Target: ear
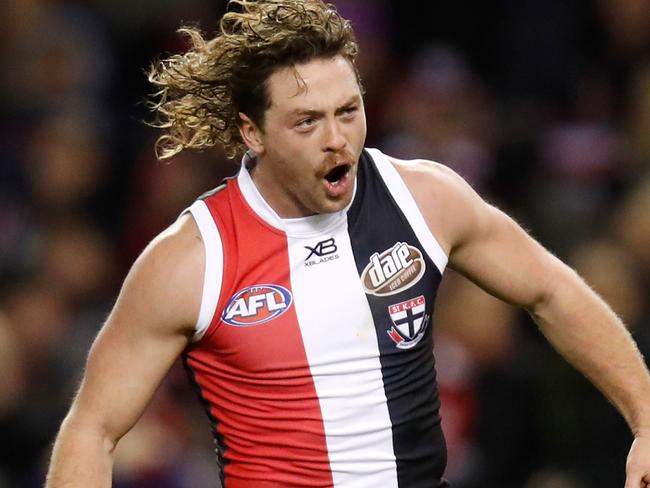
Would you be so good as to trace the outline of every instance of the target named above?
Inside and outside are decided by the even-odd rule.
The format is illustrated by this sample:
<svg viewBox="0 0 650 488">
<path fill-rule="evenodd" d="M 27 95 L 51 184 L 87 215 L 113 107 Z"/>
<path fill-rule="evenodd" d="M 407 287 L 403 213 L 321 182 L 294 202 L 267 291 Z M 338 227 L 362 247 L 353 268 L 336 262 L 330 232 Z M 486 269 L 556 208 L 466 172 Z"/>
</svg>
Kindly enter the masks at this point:
<svg viewBox="0 0 650 488">
<path fill-rule="evenodd" d="M 256 154 L 260 155 L 264 153 L 264 148 L 263 135 L 262 131 L 246 114 L 239 112 L 240 123 L 239 128 L 240 134 L 246 146 Z"/>
</svg>

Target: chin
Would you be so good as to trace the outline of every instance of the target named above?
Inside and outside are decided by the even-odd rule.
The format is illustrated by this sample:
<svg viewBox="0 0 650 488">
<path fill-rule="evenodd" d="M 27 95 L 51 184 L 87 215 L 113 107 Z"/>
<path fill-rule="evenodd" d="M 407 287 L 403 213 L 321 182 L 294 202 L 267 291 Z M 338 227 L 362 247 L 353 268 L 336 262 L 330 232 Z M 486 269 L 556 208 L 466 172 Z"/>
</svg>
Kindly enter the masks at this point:
<svg viewBox="0 0 650 488">
<path fill-rule="evenodd" d="M 328 199 L 327 201 L 318 206 L 317 213 L 321 214 L 332 213 L 338 212 L 344 209 L 348 206 L 352 199 L 352 195 L 347 195 L 339 199 L 333 200 Z"/>
</svg>

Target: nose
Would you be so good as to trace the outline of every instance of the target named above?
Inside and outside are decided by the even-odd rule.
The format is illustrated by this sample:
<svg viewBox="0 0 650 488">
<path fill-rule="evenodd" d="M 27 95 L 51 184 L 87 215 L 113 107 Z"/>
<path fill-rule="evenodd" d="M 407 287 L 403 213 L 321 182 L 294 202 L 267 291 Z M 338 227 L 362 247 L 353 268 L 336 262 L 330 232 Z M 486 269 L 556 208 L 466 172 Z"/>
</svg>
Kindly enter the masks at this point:
<svg viewBox="0 0 650 488">
<path fill-rule="evenodd" d="M 335 120 L 328 122 L 325 126 L 323 145 L 324 152 L 337 152 L 343 149 L 346 145 L 347 141 L 339 121 Z"/>
</svg>

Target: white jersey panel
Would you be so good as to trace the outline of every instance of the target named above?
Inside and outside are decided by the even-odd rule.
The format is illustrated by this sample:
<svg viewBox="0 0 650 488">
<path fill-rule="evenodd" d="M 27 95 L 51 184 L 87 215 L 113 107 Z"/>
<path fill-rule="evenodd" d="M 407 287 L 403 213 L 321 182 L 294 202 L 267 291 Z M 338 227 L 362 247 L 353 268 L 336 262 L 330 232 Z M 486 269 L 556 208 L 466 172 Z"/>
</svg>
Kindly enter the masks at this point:
<svg viewBox="0 0 650 488">
<path fill-rule="evenodd" d="M 395 201 L 402 211 L 409 222 L 412 228 L 425 250 L 440 272 L 443 273 L 448 261 L 448 257 L 445 253 L 435 237 L 431 232 L 422 215 L 412 195 L 403 180 L 394 166 L 382 152 L 376 149 L 367 149 L 374 161 L 376 166 Z"/>
<path fill-rule="evenodd" d="M 362 289 L 347 230 L 347 222 L 344 221 L 329 233 L 310 238 L 289 236 L 288 244 L 292 286 L 297 314 L 306 353 L 321 408 L 334 487 L 356 488 L 397 487 L 397 476 L 390 420 L 384 388 L 375 327 L 366 297 Z"/>
<path fill-rule="evenodd" d="M 204 244 L 205 256 L 205 265 L 202 296 L 200 310 L 192 342 L 196 342 L 202 338 L 212 321 L 219 299 L 223 276 L 223 247 L 219 232 L 207 206 L 202 200 L 197 200 L 188 210 L 196 222 Z"/>
</svg>

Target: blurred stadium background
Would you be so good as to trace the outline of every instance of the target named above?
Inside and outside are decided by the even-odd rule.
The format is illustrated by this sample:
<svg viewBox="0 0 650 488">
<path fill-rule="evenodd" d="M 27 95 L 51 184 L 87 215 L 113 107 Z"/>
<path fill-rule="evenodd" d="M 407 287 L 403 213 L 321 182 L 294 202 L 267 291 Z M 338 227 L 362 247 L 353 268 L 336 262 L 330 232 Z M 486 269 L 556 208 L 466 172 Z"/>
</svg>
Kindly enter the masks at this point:
<svg viewBox="0 0 650 488">
<path fill-rule="evenodd" d="M 443 162 L 462 174 L 486 197 L 511 213 L 539 240 L 578 269 L 626 321 L 645 354 L 650 348 L 650 3 L 645 0 L 495 0 L 488 2 L 410 2 L 382 0 L 339 0 L 333 2 L 354 23 L 359 37 L 369 125 L 368 144 L 400 157 L 424 157 Z M 225 7 L 224 0 L 4 0 L 0 5 L 0 322 L 0 488 L 41 487 L 50 446 L 80 378 L 87 349 L 113 302 L 125 272 L 146 243 L 198 195 L 236 169 L 219 151 L 182 155 L 170 164 L 157 163 L 152 149 L 156 133 L 140 121 L 149 117 L 142 101 L 149 90 L 143 73 L 154 56 L 184 49 L 183 40 L 174 32 L 181 22 L 197 23 L 211 33 Z M 461 277 L 448 273 L 437 309 L 437 356 L 443 403 L 443 422 L 449 445 L 448 476 L 458 488 L 609 488 L 623 485 L 625 456 L 631 438 L 623 421 L 597 392 L 549 348 L 526 315 L 486 295 Z M 217 486 L 208 422 L 177 364 L 142 420 L 117 448 L 115 487 L 197 488 Z"/>
</svg>

